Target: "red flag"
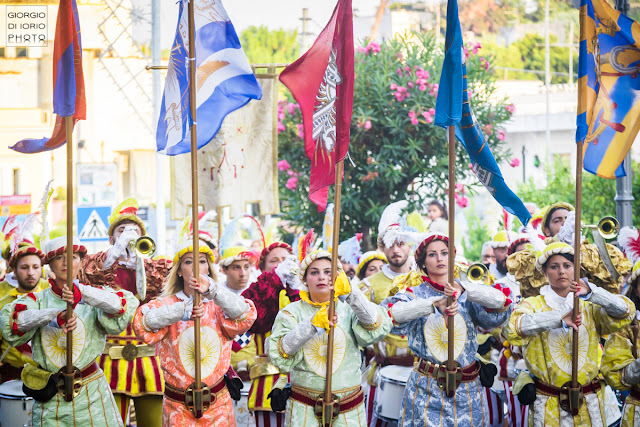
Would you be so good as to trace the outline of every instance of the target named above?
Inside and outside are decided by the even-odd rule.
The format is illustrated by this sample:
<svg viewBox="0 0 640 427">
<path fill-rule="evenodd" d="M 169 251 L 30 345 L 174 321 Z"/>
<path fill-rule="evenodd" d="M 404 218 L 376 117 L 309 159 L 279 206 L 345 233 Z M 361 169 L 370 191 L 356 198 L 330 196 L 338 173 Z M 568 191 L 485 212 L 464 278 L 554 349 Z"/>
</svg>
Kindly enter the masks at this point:
<svg viewBox="0 0 640 427">
<path fill-rule="evenodd" d="M 351 0 L 339 0 L 330 20 L 310 49 L 300 58 L 284 70 L 280 75 L 280 81 L 289 89 L 300 106 L 303 120 L 305 151 L 311 162 L 310 189 L 309 199 L 317 205 L 319 211 L 325 211 L 327 203 L 328 186 L 335 184 L 335 167 L 348 153 L 353 102 L 354 68 L 353 21 Z"/>
</svg>

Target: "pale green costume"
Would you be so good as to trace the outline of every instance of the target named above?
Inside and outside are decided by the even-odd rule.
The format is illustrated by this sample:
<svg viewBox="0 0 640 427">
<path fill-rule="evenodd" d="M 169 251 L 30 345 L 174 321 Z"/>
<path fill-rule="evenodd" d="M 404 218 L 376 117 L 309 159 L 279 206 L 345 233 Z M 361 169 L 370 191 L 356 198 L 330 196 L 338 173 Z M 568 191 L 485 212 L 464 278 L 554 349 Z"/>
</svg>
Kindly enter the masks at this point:
<svg viewBox="0 0 640 427">
<path fill-rule="evenodd" d="M 298 351 L 290 355 L 283 350 L 282 339 L 296 328 L 297 324 L 308 324 L 319 309 L 303 300 L 288 304 L 278 315 L 268 340 L 269 356 L 273 364 L 283 372 L 289 372 L 292 386 L 314 396 L 321 395 L 325 387 L 327 333 L 322 328 L 309 338 Z M 384 309 L 368 301 L 375 309 L 373 313 L 378 313 L 377 320 L 371 324 L 365 325 L 360 321 L 348 303 L 336 301 L 336 311 L 338 318 L 338 324 L 335 331 L 332 390 L 340 398 L 357 390 L 361 383 L 361 364 L 360 347 L 365 347 L 383 339 L 391 330 L 391 320 Z M 290 398 L 287 402 L 285 414 L 285 426 L 319 426 L 318 421 L 315 417 L 313 408 Z M 340 414 L 333 426 L 366 426 L 367 422 L 365 405 L 363 403 L 354 409 Z"/>
<path fill-rule="evenodd" d="M 42 369 L 52 372 L 58 372 L 66 363 L 66 335 L 57 325 L 55 317 L 48 325 L 27 330 L 22 334 L 16 333 L 14 312 L 27 313 L 27 317 L 36 317 L 39 311 L 44 315 L 44 310 L 53 309 L 63 312 L 67 304 L 50 289 L 28 294 L 5 306 L 0 313 L 0 320 L 3 337 L 12 345 L 16 346 L 31 341 L 34 359 Z M 50 401 L 43 403 L 34 401 L 33 410 L 33 426 L 101 426 L 123 426 L 110 386 L 100 368 L 85 379 L 79 393 L 71 402 L 66 402 L 63 394 L 57 393 Z M 132 319 L 139 302 L 130 292 L 122 291 L 116 295 L 126 302 L 123 306 L 124 312 L 111 315 L 81 300 L 74 309 L 77 319 L 77 327 L 73 332 L 73 365 L 81 370 L 95 362 L 105 348 L 105 334 L 117 335 L 125 329 Z M 92 287 L 94 295 L 96 290 L 102 293 L 116 293 L 110 289 L 99 290 Z"/>
</svg>

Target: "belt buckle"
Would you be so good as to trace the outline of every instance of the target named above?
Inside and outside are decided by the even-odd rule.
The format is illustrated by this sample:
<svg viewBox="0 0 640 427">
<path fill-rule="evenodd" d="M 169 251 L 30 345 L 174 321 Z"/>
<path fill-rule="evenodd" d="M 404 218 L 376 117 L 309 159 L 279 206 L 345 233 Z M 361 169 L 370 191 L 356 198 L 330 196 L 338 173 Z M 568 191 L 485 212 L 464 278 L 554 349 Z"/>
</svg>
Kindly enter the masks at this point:
<svg viewBox="0 0 640 427">
<path fill-rule="evenodd" d="M 434 370 L 434 376 L 440 389 L 445 392 L 445 395 L 450 398 L 454 395 L 456 390 L 462 382 L 462 368 L 459 362 L 455 361 L 455 371 L 448 371 L 446 362 L 438 365 L 436 370 Z"/>
<path fill-rule="evenodd" d="M 185 407 L 197 418 L 201 418 L 209 407 L 216 401 L 216 396 L 212 394 L 210 389 L 205 383 L 201 383 L 201 389 L 196 389 L 194 382 L 185 391 Z"/>
<path fill-rule="evenodd" d="M 138 355 L 138 350 L 137 346 L 131 343 L 128 343 L 123 347 L 121 352 L 122 358 L 128 361 L 132 361 L 136 359 Z"/>
<path fill-rule="evenodd" d="M 573 388 L 570 381 L 563 385 L 560 389 L 559 398 L 559 402 L 560 406 L 564 411 L 568 412 L 574 416 L 578 414 L 581 406 L 584 400 L 583 386 L 579 382 L 577 388 Z"/>
<path fill-rule="evenodd" d="M 328 403 L 324 402 L 324 396 L 320 395 L 316 400 L 314 407 L 314 413 L 316 418 L 319 422 L 321 427 L 328 427 L 332 426 L 334 422 L 340 414 L 340 399 L 336 395 L 332 394 L 331 397 L 331 402 Z"/>
</svg>

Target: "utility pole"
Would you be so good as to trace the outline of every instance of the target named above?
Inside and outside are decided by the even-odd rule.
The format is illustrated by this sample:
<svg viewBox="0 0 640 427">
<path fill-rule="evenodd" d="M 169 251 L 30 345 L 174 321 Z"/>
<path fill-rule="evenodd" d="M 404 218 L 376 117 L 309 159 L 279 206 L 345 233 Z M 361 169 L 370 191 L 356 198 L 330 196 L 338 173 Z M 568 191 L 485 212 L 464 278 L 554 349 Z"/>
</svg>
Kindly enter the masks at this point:
<svg viewBox="0 0 640 427">
<path fill-rule="evenodd" d="M 311 35 L 308 30 L 308 23 L 311 19 L 309 16 L 309 8 L 302 8 L 302 18 L 300 18 L 302 22 L 302 31 L 300 35 L 300 55 L 302 55 L 306 52 L 309 47 L 308 44 L 308 36 Z"/>
<path fill-rule="evenodd" d="M 545 121 L 546 125 L 545 133 L 546 149 L 546 164 L 549 168 L 551 164 L 551 146 L 550 123 L 550 85 L 551 81 L 550 66 L 550 56 L 549 33 L 549 0 L 545 0 L 545 22 L 544 26 L 545 44 L 545 85 L 546 107 Z"/>
<path fill-rule="evenodd" d="M 624 177 L 616 178 L 616 195 L 615 199 L 616 203 L 616 216 L 621 226 L 633 226 L 632 204 L 634 200 L 632 189 L 632 177 L 631 156 L 630 151 L 626 156 L 623 163 L 626 174 Z M 623 14 L 628 15 L 630 6 L 629 4 L 629 0 L 615 0 L 615 8 Z"/>
<path fill-rule="evenodd" d="M 161 154 L 155 153 L 156 167 L 156 241 L 157 249 L 159 254 L 166 254 L 166 230 L 165 197 L 164 178 L 166 171 L 164 171 L 162 165 L 165 160 Z M 160 9 L 161 5 L 160 0 L 152 0 L 152 35 L 151 39 L 152 57 L 152 65 L 158 68 L 161 64 L 161 13 Z M 152 71 L 152 95 L 154 110 L 152 129 L 155 129 L 155 124 L 158 119 L 160 112 L 160 106 L 162 98 L 161 83 L 161 69 L 154 68 Z"/>
</svg>

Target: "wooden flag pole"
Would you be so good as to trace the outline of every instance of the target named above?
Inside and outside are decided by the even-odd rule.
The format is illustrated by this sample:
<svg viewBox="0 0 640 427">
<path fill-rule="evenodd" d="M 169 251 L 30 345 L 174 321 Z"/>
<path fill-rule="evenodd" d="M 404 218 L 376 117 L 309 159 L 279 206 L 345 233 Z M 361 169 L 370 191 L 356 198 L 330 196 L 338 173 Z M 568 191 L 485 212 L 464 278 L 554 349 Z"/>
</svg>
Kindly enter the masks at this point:
<svg viewBox="0 0 640 427">
<path fill-rule="evenodd" d="M 448 126 L 448 140 L 449 144 L 448 157 L 448 178 L 449 176 L 448 200 L 449 204 L 448 209 L 449 242 L 448 255 L 448 281 L 452 286 L 455 279 L 454 275 L 455 265 L 455 252 L 454 248 L 455 236 L 455 193 L 456 179 L 455 175 L 456 171 L 455 156 L 455 126 Z M 448 335 L 447 343 L 448 357 L 446 364 L 446 370 L 445 393 L 447 397 L 451 397 L 455 394 L 456 386 L 455 380 L 456 372 L 456 365 L 454 351 L 454 316 L 446 316 L 447 329 Z M 454 303 L 453 297 L 447 297 L 447 307 Z"/>
<path fill-rule="evenodd" d="M 67 224 L 66 250 L 67 280 L 67 287 L 73 292 L 73 188 L 73 115 L 64 117 L 66 129 L 67 176 L 66 214 Z M 73 332 L 69 331 L 66 335 L 66 362 L 64 380 L 64 395 L 66 401 L 72 401 L 74 396 L 74 380 L 73 353 Z M 72 303 L 67 302 L 66 311 L 66 318 L 68 322 L 72 318 L 74 309 Z"/>
<path fill-rule="evenodd" d="M 580 280 L 581 260 L 581 226 L 582 184 L 583 154 L 584 141 L 580 140 L 577 144 L 576 163 L 576 181 L 575 204 L 575 220 L 574 243 L 574 281 L 578 284 Z M 582 401 L 580 396 L 581 386 L 578 381 L 578 370 L 579 334 L 578 330 L 573 329 L 572 342 L 572 373 L 568 396 L 568 400 L 570 411 L 573 415 L 577 415 Z M 574 293 L 572 319 L 575 324 L 577 318 L 580 314 L 579 296 Z"/>
<path fill-rule="evenodd" d="M 197 145 L 196 94 L 195 34 L 194 1 L 188 1 L 188 14 L 189 50 L 188 54 L 189 68 L 189 102 L 192 121 L 191 130 L 191 149 L 192 207 L 193 254 L 194 277 L 199 281 L 199 235 L 198 212 L 198 168 L 197 157 L 198 149 Z M 195 380 L 188 391 L 192 400 L 187 405 L 196 418 L 201 418 L 211 402 L 211 396 L 207 387 L 202 385 L 201 370 L 201 347 L 200 318 L 194 318 L 194 354 Z M 193 307 L 200 305 L 200 294 L 196 290 L 193 295 Z"/>
<path fill-rule="evenodd" d="M 338 253 L 340 228 L 341 194 L 343 170 L 343 160 L 337 163 L 335 173 L 334 206 L 334 212 L 333 231 L 331 253 L 331 282 L 334 286 L 337 276 Z M 327 342 L 326 380 L 323 401 L 323 414 L 322 427 L 329 426 L 332 424 L 334 412 L 334 397 L 332 391 L 333 358 L 334 348 L 334 332 L 335 326 L 330 326 Z M 330 295 L 328 317 L 330 322 L 332 322 L 335 314 L 335 290 L 332 289 Z"/>
</svg>

